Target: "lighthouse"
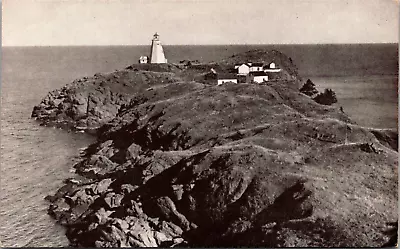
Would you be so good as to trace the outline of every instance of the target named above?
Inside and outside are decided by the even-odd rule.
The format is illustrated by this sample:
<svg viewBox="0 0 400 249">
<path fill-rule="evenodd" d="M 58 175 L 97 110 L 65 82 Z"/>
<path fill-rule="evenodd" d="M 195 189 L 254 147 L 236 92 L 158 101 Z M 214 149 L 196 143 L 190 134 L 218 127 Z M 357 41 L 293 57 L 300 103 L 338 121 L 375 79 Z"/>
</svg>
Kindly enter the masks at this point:
<svg viewBox="0 0 400 249">
<path fill-rule="evenodd" d="M 159 39 L 159 36 L 156 32 L 153 37 L 152 42 L 150 54 L 150 63 L 167 63 L 167 59 L 165 57 L 163 49 L 161 43 Z"/>
</svg>

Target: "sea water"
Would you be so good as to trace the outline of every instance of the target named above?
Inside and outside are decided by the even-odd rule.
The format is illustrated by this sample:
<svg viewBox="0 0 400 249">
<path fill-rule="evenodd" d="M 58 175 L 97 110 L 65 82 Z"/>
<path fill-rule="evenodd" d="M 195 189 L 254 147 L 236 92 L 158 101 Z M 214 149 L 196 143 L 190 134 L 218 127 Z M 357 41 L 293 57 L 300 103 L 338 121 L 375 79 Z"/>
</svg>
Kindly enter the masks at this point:
<svg viewBox="0 0 400 249">
<path fill-rule="evenodd" d="M 92 75 L 97 72 L 110 72 L 136 62 L 141 55 L 148 55 L 149 46 L 111 46 L 109 47 L 6 47 L 2 49 L 1 94 L 1 122 L 0 239 L 5 247 L 20 246 L 67 246 L 68 242 L 65 236 L 63 228 L 55 223 L 47 214 L 48 203 L 44 199 L 45 195 L 53 194 L 62 184 L 63 179 L 73 176 L 72 167 L 79 153 L 79 149 L 89 145 L 95 139 L 87 135 L 72 133 L 52 128 L 39 126 L 38 122 L 30 118 L 32 108 L 51 90 L 62 87 L 76 78 Z M 398 53 L 396 44 L 368 45 L 281 45 L 255 46 L 251 45 L 229 46 L 165 46 L 165 53 L 170 63 L 186 59 L 206 62 L 215 61 L 238 52 L 261 48 L 280 50 L 289 56 L 297 64 L 300 74 L 314 81 L 319 89 L 332 88 L 337 94 L 339 103 L 354 120 L 361 125 L 383 128 L 397 128 L 397 109 Z"/>
</svg>

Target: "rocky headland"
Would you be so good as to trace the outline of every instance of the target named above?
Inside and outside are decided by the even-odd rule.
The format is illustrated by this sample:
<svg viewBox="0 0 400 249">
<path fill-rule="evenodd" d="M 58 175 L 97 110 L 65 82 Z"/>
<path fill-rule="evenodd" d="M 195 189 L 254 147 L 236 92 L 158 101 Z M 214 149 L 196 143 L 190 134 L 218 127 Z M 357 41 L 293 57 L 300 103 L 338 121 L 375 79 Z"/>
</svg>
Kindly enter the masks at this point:
<svg viewBox="0 0 400 249">
<path fill-rule="evenodd" d="M 81 161 L 75 165 L 76 178 L 65 180 L 65 184 L 53 195 L 45 198 L 51 202 L 48 213 L 67 228 L 67 234 L 72 246 L 97 247 L 171 247 L 175 246 L 220 247 L 236 246 L 259 247 L 340 247 L 383 246 L 390 238 L 386 231 L 391 228 L 387 224 L 398 220 L 397 203 L 397 154 L 398 134 L 396 130 L 366 128 L 356 124 L 336 106 L 320 105 L 299 91 L 302 81 L 291 59 L 277 51 L 261 51 L 257 50 L 233 56 L 215 63 L 160 64 L 132 65 L 122 70 L 85 77 L 50 93 L 34 109 L 32 115 L 43 124 L 91 132 L 97 137 L 97 141 L 82 152 Z M 212 68 L 219 72 L 228 72 L 236 62 L 250 61 L 269 62 L 273 60 L 284 69 L 275 80 L 260 84 L 224 84 L 218 87 L 215 81 L 206 77 Z"/>
</svg>

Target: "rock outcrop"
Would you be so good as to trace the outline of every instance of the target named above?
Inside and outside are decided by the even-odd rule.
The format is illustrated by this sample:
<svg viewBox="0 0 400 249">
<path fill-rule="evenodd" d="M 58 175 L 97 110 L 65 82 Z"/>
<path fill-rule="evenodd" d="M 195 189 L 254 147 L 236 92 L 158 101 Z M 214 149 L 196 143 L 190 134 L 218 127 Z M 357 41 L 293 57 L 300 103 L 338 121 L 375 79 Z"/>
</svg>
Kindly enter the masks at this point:
<svg viewBox="0 0 400 249">
<path fill-rule="evenodd" d="M 86 77 L 76 80 L 70 84 L 58 90 L 54 90 L 47 95 L 38 106 L 35 106 L 32 113 L 32 117 L 39 119 L 45 125 L 52 125 L 70 129 L 85 130 L 95 130 L 105 123 L 113 119 L 117 114 L 120 108 L 129 103 L 142 100 L 135 99 L 135 93 L 156 85 L 174 82 L 179 80 L 170 72 L 140 71 L 128 69 L 106 74 L 96 74 L 90 78 Z"/>
<path fill-rule="evenodd" d="M 395 132 L 366 129 L 357 125 L 335 107 L 320 105 L 298 91 L 298 80 L 295 67 L 285 71 L 293 78 L 262 84 L 245 84 L 214 86 L 188 80 L 203 72 L 186 71 L 169 66 L 162 72 L 146 71 L 132 66 L 127 69 L 83 82 L 77 82 L 49 95 L 34 111 L 34 115 L 45 122 L 66 122 L 73 127 L 85 126 L 97 128 L 97 141 L 86 149 L 81 161 L 74 166 L 78 175 L 76 179 L 68 179 L 55 195 L 46 197 L 51 203 L 48 213 L 67 228 L 67 235 L 73 246 L 100 247 L 172 247 L 176 246 L 217 247 L 239 246 L 256 247 L 314 246 L 318 247 L 381 246 L 389 239 L 384 234 L 385 224 L 397 219 L 397 152 L 394 146 Z M 86 96 L 96 96 L 96 105 L 89 106 L 95 101 L 84 101 Z M 281 61 L 281 65 L 289 67 L 292 62 Z M 118 77 L 119 83 L 106 80 Z"/>
</svg>

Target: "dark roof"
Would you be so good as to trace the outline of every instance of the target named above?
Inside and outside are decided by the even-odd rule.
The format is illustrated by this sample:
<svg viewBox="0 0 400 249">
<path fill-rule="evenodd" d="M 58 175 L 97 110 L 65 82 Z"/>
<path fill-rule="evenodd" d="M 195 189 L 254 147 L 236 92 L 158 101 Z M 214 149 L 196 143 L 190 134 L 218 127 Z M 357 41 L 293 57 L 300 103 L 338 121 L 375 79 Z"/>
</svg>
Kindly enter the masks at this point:
<svg viewBox="0 0 400 249">
<path fill-rule="evenodd" d="M 256 67 L 261 67 L 265 64 L 261 63 L 252 63 L 252 68 L 253 66 Z"/>
<path fill-rule="evenodd" d="M 278 69 L 278 66 L 276 62 L 272 61 L 270 62 L 266 64 L 265 64 L 263 68 L 267 68 L 270 69 L 270 65 L 271 63 L 275 63 L 276 68 L 274 69 Z"/>
<path fill-rule="evenodd" d="M 250 64 L 248 63 L 241 63 L 239 64 L 235 64 L 235 66 L 240 66 L 245 65 L 249 67 L 250 67 Z"/>
<path fill-rule="evenodd" d="M 250 72 L 249 74 L 253 76 L 267 76 L 267 74 L 265 72 L 261 71 L 258 71 L 254 72 Z"/>
<path fill-rule="evenodd" d="M 237 75 L 232 73 L 219 73 L 217 74 L 218 78 L 219 79 L 237 79 Z"/>
</svg>

